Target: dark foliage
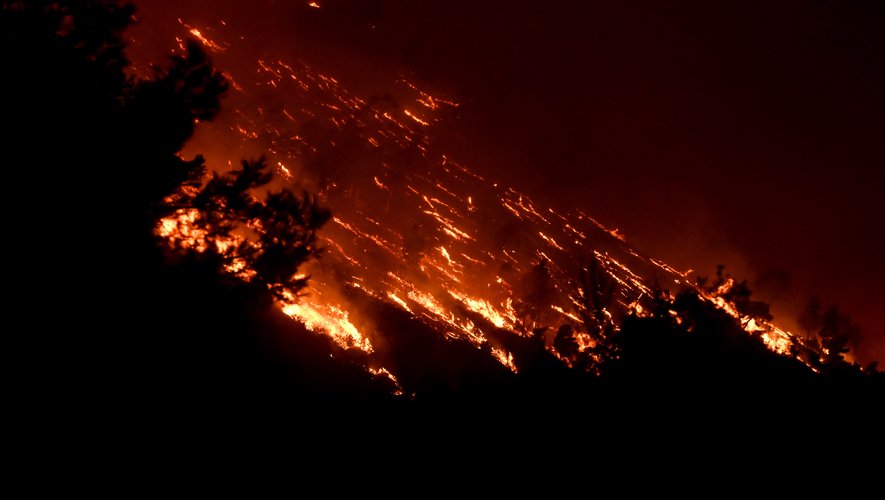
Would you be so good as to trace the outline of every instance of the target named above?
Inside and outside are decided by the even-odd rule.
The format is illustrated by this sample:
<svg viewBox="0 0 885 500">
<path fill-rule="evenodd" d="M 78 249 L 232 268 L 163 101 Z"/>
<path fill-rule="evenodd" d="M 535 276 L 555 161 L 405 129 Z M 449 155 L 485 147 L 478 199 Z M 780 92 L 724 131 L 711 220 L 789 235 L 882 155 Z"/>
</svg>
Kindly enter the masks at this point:
<svg viewBox="0 0 885 500">
<path fill-rule="evenodd" d="M 301 263 L 318 254 L 316 232 L 331 216 L 329 211 L 319 206 L 315 198 L 305 193 L 300 198 L 287 190 L 266 194 L 263 201 L 256 198 L 256 191 L 269 183 L 272 177 L 263 158 L 254 162 L 242 161 L 242 170 L 235 170 L 223 175 L 215 174 L 202 190 L 188 202 L 190 207 L 198 209 L 201 215 L 196 225 L 206 230 L 209 247 L 218 247 L 217 242 L 230 238 L 238 230 L 243 234 L 244 240 L 220 253 L 227 265 L 239 260 L 244 261 L 255 274 L 251 279 L 256 284 L 265 286 L 278 297 L 284 297 L 287 292 L 296 293 L 306 285 L 307 278 L 296 274 Z"/>
<path fill-rule="evenodd" d="M 523 277 L 516 291 L 519 297 L 515 306 L 518 316 L 521 329 L 525 332 L 533 331 L 538 328 L 544 328 L 548 327 L 549 310 L 553 300 L 555 290 L 546 259 L 542 259 L 538 264 L 533 267 L 530 273 Z"/>
<path fill-rule="evenodd" d="M 18 310 L 39 325 L 39 333 L 18 336 L 29 340 L 34 358 L 24 362 L 40 375 L 44 393 L 77 401 L 79 405 L 118 403 L 145 405 L 234 406 L 246 400 L 294 406 L 308 398 L 387 398 L 388 391 L 363 371 L 329 359 L 330 344 L 323 338 L 295 334 L 299 327 L 273 307 L 272 294 L 283 287 L 303 287 L 304 279 L 296 276 L 299 265 L 317 253 L 315 232 L 330 216 L 311 196 L 282 191 L 260 195 L 269 177 L 263 162 L 244 162 L 242 170 L 213 178 L 199 191 L 206 170 L 201 157 L 185 160 L 176 156 L 199 122 L 214 118 L 228 85 L 196 43 L 189 43 L 184 54 L 172 56 L 148 81 L 128 78 L 123 33 L 135 13 L 132 5 L 109 1 L 5 1 L 0 4 L 0 46 L 9 77 L 0 82 L 5 118 L 15 125 L 4 143 L 5 163 L 14 170 L 12 185 L 34 192 L 38 205 L 26 213 L 7 205 L 7 213 L 18 213 L 10 228 L 24 241 L 13 260 L 25 270 L 16 292 L 22 303 Z M 186 207 L 199 209 L 213 239 L 250 227 L 252 242 L 222 253 L 181 253 L 172 261 L 153 234 L 158 218 Z M 234 258 L 246 258 L 261 278 L 245 283 L 219 271 Z M 284 331 L 296 340 L 279 345 Z M 300 342 L 297 351 L 284 346 Z"/>
<path fill-rule="evenodd" d="M 598 260 L 594 257 L 588 267 L 581 270 L 580 285 L 583 307 L 580 311 L 582 319 L 594 343 L 587 354 L 592 358 L 591 363 L 600 364 L 607 364 L 618 357 L 618 347 L 614 340 L 616 328 L 611 311 L 616 305 L 614 301 L 615 287 L 616 283 L 602 268 Z"/>
</svg>

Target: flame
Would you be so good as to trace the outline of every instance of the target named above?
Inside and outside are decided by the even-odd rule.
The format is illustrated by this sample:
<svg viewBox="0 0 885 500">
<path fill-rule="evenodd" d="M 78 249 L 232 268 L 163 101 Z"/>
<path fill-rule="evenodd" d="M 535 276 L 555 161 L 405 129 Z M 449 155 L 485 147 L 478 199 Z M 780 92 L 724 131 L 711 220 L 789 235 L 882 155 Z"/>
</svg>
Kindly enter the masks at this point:
<svg viewBox="0 0 885 500">
<path fill-rule="evenodd" d="M 349 320 L 349 313 L 334 305 L 312 303 L 306 300 L 302 300 L 298 302 L 280 304 L 282 311 L 286 314 L 304 323 L 307 328 L 325 333 L 331 337 L 340 347 L 345 349 L 354 348 L 359 349 L 367 353 L 371 353 L 373 349 L 370 343 Z"/>
<path fill-rule="evenodd" d="M 412 314 L 412 311 L 404 300 L 400 298 L 393 292 L 388 292 L 387 296 L 402 308 Z"/>
<path fill-rule="evenodd" d="M 516 321 L 516 315 L 512 307 L 512 300 L 508 299 L 507 303 L 504 306 L 504 312 L 500 311 L 486 300 L 478 298 L 471 297 L 454 290 L 448 290 L 449 294 L 458 300 L 470 310 L 481 315 L 498 328 L 513 329 Z"/>
<path fill-rule="evenodd" d="M 715 305 L 720 309 L 736 319 L 747 333 L 758 335 L 768 348 L 776 353 L 783 354 L 789 353 L 796 337 L 792 334 L 763 319 L 743 315 L 735 308 L 734 304 L 728 302 L 723 297 L 734 285 L 733 278 L 729 278 L 715 290 L 711 292 L 700 290 L 701 297 Z"/>
<path fill-rule="evenodd" d="M 393 393 L 394 395 L 401 396 L 404 392 L 402 387 L 397 378 L 390 371 L 383 367 L 377 368 L 371 368 L 371 367 L 367 370 L 373 375 L 386 378 L 393 383 L 396 388 Z"/>
<path fill-rule="evenodd" d="M 575 322 L 576 323 L 582 323 L 582 320 L 572 313 L 566 311 L 561 307 L 554 305 L 549 306 L 557 312 Z"/>
<path fill-rule="evenodd" d="M 531 305 L 525 282 L 540 259 L 546 261 L 553 298 L 541 308 L 539 326 L 555 329 L 564 324 L 573 325 L 581 353 L 596 346 L 581 318 L 582 303 L 575 282 L 587 257 L 594 256 L 607 275 L 617 282 L 617 306 L 638 315 L 646 314 L 638 298 L 651 296 L 650 280 L 656 277 L 688 288 L 687 272 L 680 272 L 660 260 L 648 258 L 626 245 L 626 236 L 577 210 L 562 213 L 538 206 L 528 195 L 491 181 L 436 148 L 430 125 L 442 123 L 441 112 L 461 106 L 453 100 L 436 96 L 400 76 L 394 93 L 401 106 L 392 106 L 352 93 L 331 76 L 323 74 L 301 61 L 261 58 L 248 65 L 251 70 L 230 73 L 238 96 L 272 92 L 281 102 L 276 116 L 254 106 L 236 105 L 227 122 L 216 125 L 235 142 L 249 145 L 261 140 L 288 186 L 310 174 L 303 166 L 313 160 L 328 160 L 322 153 L 346 141 L 359 151 L 359 161 L 366 164 L 364 178 L 348 172 L 320 187 L 335 216 L 319 233 L 326 252 L 321 265 L 311 267 L 310 294 L 297 297 L 293 294 L 278 303 L 283 312 L 330 339 L 341 348 L 362 351 L 368 372 L 391 379 L 400 394 L 403 390 L 393 373 L 380 366 L 368 335 L 354 324 L 372 324 L 340 291 L 344 275 L 350 288 L 401 310 L 438 330 L 446 339 L 480 348 L 516 374 L 517 369 L 511 352 L 490 343 L 489 335 L 524 335 L 524 313 Z M 735 318 L 749 334 L 758 335 L 774 352 L 788 353 L 794 336 L 761 319 L 742 316 L 724 297 L 733 281 L 712 292 L 697 290 L 704 299 Z M 200 213 L 183 208 L 159 222 L 156 233 L 171 246 L 204 252 L 210 250 L 206 237 L 195 225 Z M 224 23 L 215 27 L 196 28 L 181 22 L 183 28 L 221 59 L 239 50 L 236 37 Z M 226 270 L 246 280 L 251 272 L 246 262 L 232 261 Z M 215 242 L 220 253 L 240 240 Z M 240 60 L 251 60 L 248 53 L 238 52 Z M 323 133 L 300 126 L 309 122 Z M 520 234 L 499 230 L 516 226 Z M 317 1 L 306 5 L 319 10 Z"/>
<path fill-rule="evenodd" d="M 453 262 L 448 252 L 445 248 L 446 247 L 439 247 L 440 252 L 445 258 L 451 266 Z"/>
<path fill-rule="evenodd" d="M 219 52 L 225 50 L 222 46 L 205 37 L 199 30 L 194 28 L 189 31 L 189 33 L 199 40 L 202 44 L 214 52 Z"/>
<path fill-rule="evenodd" d="M 501 364 L 508 368 L 514 373 L 518 373 L 517 368 L 513 361 L 513 354 L 503 349 L 492 347 L 491 352 L 494 358 L 498 360 Z"/>
<path fill-rule="evenodd" d="M 407 109 L 403 111 L 408 117 L 412 119 L 419 124 L 424 126 L 428 126 L 429 124 L 430 123 L 426 121 L 421 119 L 415 115 Z"/>
</svg>

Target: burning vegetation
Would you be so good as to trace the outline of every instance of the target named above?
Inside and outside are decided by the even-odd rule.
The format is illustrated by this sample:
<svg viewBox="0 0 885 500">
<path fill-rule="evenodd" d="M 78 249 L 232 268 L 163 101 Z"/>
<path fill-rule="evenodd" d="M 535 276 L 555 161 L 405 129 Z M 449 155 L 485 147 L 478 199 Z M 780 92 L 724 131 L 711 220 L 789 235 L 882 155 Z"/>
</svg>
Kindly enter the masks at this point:
<svg viewBox="0 0 885 500">
<path fill-rule="evenodd" d="M 96 233 L 96 248 L 117 250 L 113 266 L 97 251 L 77 256 L 78 279 L 97 279 L 103 291 L 101 332 L 112 339 L 126 322 L 143 321 L 152 349 L 130 348 L 144 373 L 158 373 L 157 359 L 174 359 L 173 385 L 188 379 L 199 393 L 207 373 L 224 373 L 222 391 L 276 382 L 307 366 L 315 373 L 347 373 L 347 392 L 382 387 L 386 395 L 421 398 L 425 394 L 465 391 L 471 380 L 535 381 L 552 375 L 595 381 L 646 373 L 662 352 L 693 352 L 685 341 L 733 343 L 773 363 L 776 359 L 803 373 L 846 368 L 841 318 L 822 315 L 819 342 L 778 329 L 764 304 L 750 300 L 750 290 L 719 270 L 715 281 L 698 280 L 634 249 L 624 235 L 578 210 L 559 212 L 459 162 L 434 140 L 448 116 L 462 104 L 434 94 L 402 75 L 388 96 L 362 96 L 302 61 L 251 52 L 225 22 L 204 26 L 179 20 L 179 49 L 161 70 L 126 63 L 121 34 L 132 18 L 131 9 L 95 1 L 69 7 L 68 2 L 4 2 L 2 15 L 17 22 L 39 19 L 41 50 L 58 50 L 87 69 L 70 94 L 59 97 L 62 115 L 96 113 L 92 127 L 77 129 L 74 123 L 52 123 L 68 147 L 45 162 L 53 166 L 70 154 L 77 160 L 94 159 L 99 172 L 113 172 L 121 158 L 132 158 L 131 168 L 121 175 L 128 190 L 108 193 L 81 179 L 65 178 L 82 189 L 75 196 L 58 189 L 62 206 L 83 208 L 74 214 L 80 222 L 108 212 L 115 234 Z M 250 162 L 227 157 L 226 166 L 207 175 L 202 156 L 186 161 L 181 150 L 199 123 L 226 153 L 259 148 L 268 156 Z M 108 41 L 93 46 L 78 38 L 79 22 L 107 9 Z M 86 301 L 73 299 L 65 305 L 72 318 L 97 309 Z M 286 352 L 283 363 L 252 344 L 254 336 Z M 316 392 L 331 391 L 332 377 L 316 377 Z M 219 99 L 226 91 L 228 112 L 218 115 Z M 96 102 L 65 101 L 81 93 Z M 70 225 L 72 234 L 82 234 L 79 223 Z M 208 61 L 211 53 L 223 75 Z M 108 87 L 96 92 L 96 79 Z"/>
<path fill-rule="evenodd" d="M 608 228 L 581 211 L 562 213 L 543 207 L 519 191 L 487 179 L 435 146 L 436 126 L 460 103 L 432 94 L 401 76 L 396 82 L 395 97 L 364 97 L 347 90 L 336 78 L 317 71 L 304 62 L 245 53 L 225 23 L 196 28 L 180 20 L 182 28 L 222 61 L 233 60 L 236 70 L 225 74 L 234 88 L 230 101 L 234 111 L 214 125 L 216 135 L 266 149 L 282 185 L 309 184 L 336 215 L 318 231 L 317 244 L 325 248 L 321 259 L 303 265 L 293 286 L 273 283 L 280 309 L 312 330 L 329 336 L 340 348 L 362 351 L 365 366 L 384 366 L 387 361 L 373 350 L 373 338 L 385 337 L 372 314 L 354 305 L 356 295 L 364 295 L 398 308 L 452 342 L 466 342 L 517 374 L 520 361 L 505 346 L 538 338 L 547 351 L 569 367 L 599 373 L 603 365 L 619 358 L 615 340 L 625 318 L 665 316 L 690 333 L 695 327 L 668 289 L 682 290 L 732 318 L 739 327 L 779 355 L 806 354 L 802 359 L 813 368 L 824 359 L 808 342 L 775 326 L 765 304 L 749 301 L 750 289 L 719 272 L 717 281 L 710 286 L 634 249 L 617 229 Z M 175 247 L 221 250 L 246 247 L 261 254 L 261 244 L 247 239 L 239 243 L 208 245 L 194 239 L 196 221 L 177 213 L 160 222 L 157 233 Z M 249 259 L 226 256 L 227 269 L 247 280 L 260 275 Z M 250 229 L 262 224 L 256 217 Z"/>
</svg>

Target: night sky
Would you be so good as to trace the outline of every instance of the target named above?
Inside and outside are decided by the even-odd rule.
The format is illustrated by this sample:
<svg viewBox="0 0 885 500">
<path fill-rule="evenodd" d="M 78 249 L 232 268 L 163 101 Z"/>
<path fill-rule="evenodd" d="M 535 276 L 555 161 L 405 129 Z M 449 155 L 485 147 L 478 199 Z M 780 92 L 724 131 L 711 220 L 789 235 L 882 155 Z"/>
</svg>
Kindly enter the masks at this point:
<svg viewBox="0 0 885 500">
<path fill-rule="evenodd" d="M 453 1 L 322 1 L 319 10 L 302 1 L 214 2 L 162 0 L 141 3 L 136 39 L 161 22 L 174 23 L 176 18 L 209 24 L 223 19 L 266 48 L 292 54 L 336 75 L 348 88 L 381 95 L 399 73 L 463 104 L 451 121 L 451 146 L 465 162 L 553 205 L 582 207 L 606 225 L 619 228 L 635 246 L 678 267 L 711 275 L 718 263 L 726 264 L 737 278 L 747 277 L 760 298 L 771 301 L 777 322 L 793 329 L 796 311 L 813 292 L 851 315 L 864 329 L 859 360 L 885 359 L 885 324 L 878 315 L 885 305 L 885 272 L 880 243 L 885 221 L 880 195 L 885 179 L 885 8 L 871 6 L 874 2 L 719 2 L 539 2 L 533 3 Z"/>
</svg>

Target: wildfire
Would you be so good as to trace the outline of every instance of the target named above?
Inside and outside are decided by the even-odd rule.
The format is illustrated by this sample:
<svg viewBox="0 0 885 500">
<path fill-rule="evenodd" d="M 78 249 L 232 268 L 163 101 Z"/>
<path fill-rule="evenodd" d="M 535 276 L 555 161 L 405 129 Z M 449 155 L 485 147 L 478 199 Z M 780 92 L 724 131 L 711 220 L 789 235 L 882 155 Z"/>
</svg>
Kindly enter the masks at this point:
<svg viewBox="0 0 885 500">
<path fill-rule="evenodd" d="M 394 384 L 396 388 L 393 393 L 394 395 L 401 396 L 404 392 L 402 387 L 397 378 L 390 371 L 383 367 L 379 368 L 371 368 L 371 367 L 367 369 L 373 375 L 381 377 L 385 377 Z"/>
<path fill-rule="evenodd" d="M 404 111 L 405 115 L 407 116 L 419 124 L 424 126 L 428 126 L 429 124 L 430 123 L 418 117 L 407 109 L 405 110 Z"/>
<path fill-rule="evenodd" d="M 512 302 L 509 298 L 505 306 L 505 310 L 503 313 L 494 306 L 485 300 L 468 296 L 453 290 L 448 290 L 448 293 L 466 306 L 469 310 L 479 314 L 485 318 L 492 324 L 498 328 L 513 329 L 516 319 L 516 315 L 511 306 Z"/>
<path fill-rule="evenodd" d="M 494 357 L 503 365 L 508 368 L 514 373 L 518 373 L 517 368 L 513 361 L 513 355 L 505 350 L 494 347 L 492 347 L 491 352 Z"/>
<path fill-rule="evenodd" d="M 267 148 L 284 181 L 291 184 L 311 173 L 294 165 L 317 164 L 340 175 L 321 184 L 324 201 L 336 215 L 319 233 L 326 251 L 321 265 L 311 267 L 310 294 L 279 301 L 282 311 L 343 348 L 361 350 L 371 373 L 389 378 L 402 394 L 397 377 L 381 365 L 368 335 L 353 324 L 371 324 L 341 291 L 343 275 L 352 289 L 399 309 L 432 326 L 451 341 L 465 341 L 491 355 L 514 374 L 518 369 L 513 354 L 488 339 L 496 330 L 522 337 L 526 313 L 539 308 L 542 325 L 554 330 L 565 323 L 573 326 L 581 353 L 595 346 L 580 313 L 582 306 L 575 282 L 587 258 L 594 256 L 606 274 L 618 283 L 618 305 L 642 315 L 643 309 L 636 297 L 651 296 L 650 280 L 656 277 L 688 286 L 686 276 L 663 262 L 645 257 L 628 246 L 624 235 L 579 211 L 563 213 L 539 207 L 532 199 L 512 188 L 501 187 L 435 149 L 429 125 L 440 122 L 439 113 L 460 104 L 421 89 L 418 85 L 401 78 L 395 94 L 401 108 L 353 94 L 331 76 L 322 74 L 302 61 L 256 59 L 249 72 L 234 73 L 236 95 L 230 97 L 236 111 L 218 125 L 232 140 Z M 792 335 L 763 320 L 743 316 L 723 297 L 727 287 L 701 296 L 740 321 L 748 333 L 758 335 L 774 352 L 789 352 Z M 156 234 L 172 245 L 208 252 L 205 236 L 195 225 L 200 213 L 184 209 L 160 221 Z M 239 47 L 225 41 L 226 25 L 204 30 L 180 23 L 222 61 Z M 279 114 L 236 103 L 269 90 L 279 99 Z M 539 269 L 539 260 L 545 263 L 547 304 L 533 304 L 532 273 Z M 342 143 L 353 149 L 340 152 L 351 162 L 360 161 L 360 174 L 351 173 L 349 164 L 336 165 L 336 153 L 323 156 L 326 150 L 338 151 Z M 245 262 L 233 261 L 227 270 L 247 280 L 250 272 Z M 233 241 L 215 243 L 221 246 L 238 244 Z M 242 61 L 251 55 L 239 53 Z"/>
<path fill-rule="evenodd" d="M 713 303 L 720 309 L 738 320 L 747 333 L 758 335 L 769 349 L 780 354 L 785 354 L 789 352 L 792 345 L 794 336 L 763 319 L 742 315 L 733 304 L 726 301 L 723 297 L 734 285 L 734 280 L 730 278 L 712 292 L 700 291 L 702 297 Z"/>
<path fill-rule="evenodd" d="M 219 52 L 225 50 L 222 46 L 214 42 L 206 37 L 197 29 L 192 29 L 188 32 L 199 40 L 205 46 L 214 52 Z"/>
<path fill-rule="evenodd" d="M 304 323 L 309 329 L 325 333 L 331 337 L 343 349 L 356 348 L 368 353 L 373 351 L 371 344 L 349 320 L 349 313 L 334 305 L 322 304 L 315 304 L 303 299 L 298 302 L 281 304 L 282 312 Z"/>
<path fill-rule="evenodd" d="M 557 312 L 575 322 L 576 323 L 581 323 L 582 321 L 577 316 L 572 313 L 566 311 L 561 307 L 554 305 L 549 306 Z"/>
</svg>

